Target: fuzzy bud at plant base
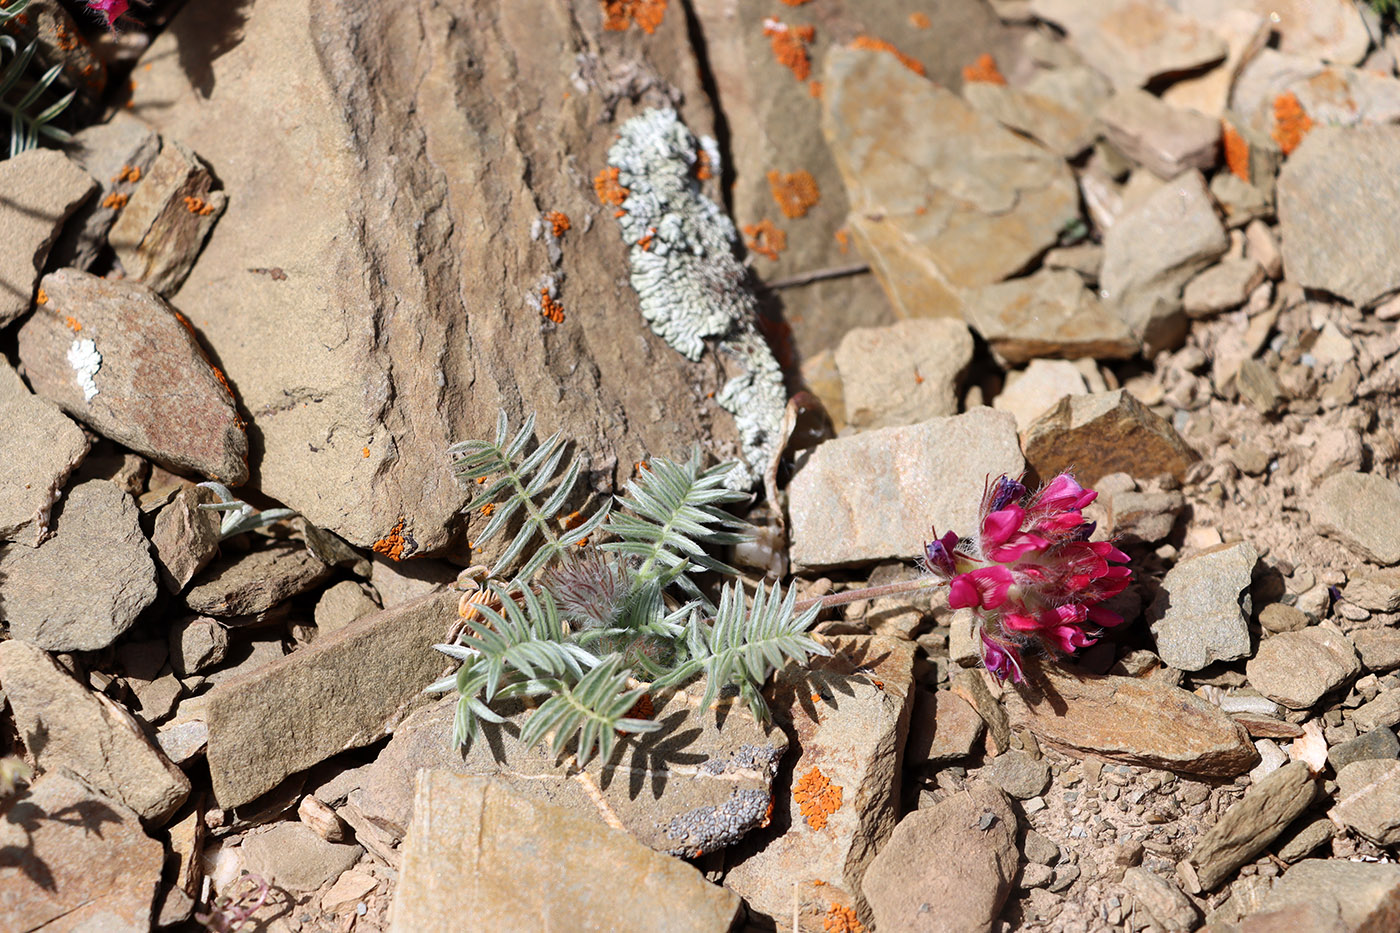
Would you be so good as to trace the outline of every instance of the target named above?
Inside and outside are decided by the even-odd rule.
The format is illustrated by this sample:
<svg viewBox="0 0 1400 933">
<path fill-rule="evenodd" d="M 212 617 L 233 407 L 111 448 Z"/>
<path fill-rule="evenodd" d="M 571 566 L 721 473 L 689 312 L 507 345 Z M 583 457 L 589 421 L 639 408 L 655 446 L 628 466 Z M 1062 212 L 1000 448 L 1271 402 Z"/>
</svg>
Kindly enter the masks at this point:
<svg viewBox="0 0 1400 933">
<path fill-rule="evenodd" d="M 949 606 L 973 609 L 983 664 L 998 680 L 1022 680 L 1021 653 L 1029 648 L 1060 657 L 1096 643 L 1104 628 L 1122 624 L 1122 617 L 1097 605 L 1123 591 L 1130 579 L 1129 557 L 1110 542 L 1089 542 L 1096 525 L 1084 520 L 1081 510 L 1095 499 L 1098 493 L 1082 488 L 1069 473 L 1061 473 L 1032 495 L 1021 483 L 1004 475 L 986 489 L 980 509 L 978 534 L 961 539 L 952 531 L 925 546 L 925 568 L 949 584 Z"/>
</svg>

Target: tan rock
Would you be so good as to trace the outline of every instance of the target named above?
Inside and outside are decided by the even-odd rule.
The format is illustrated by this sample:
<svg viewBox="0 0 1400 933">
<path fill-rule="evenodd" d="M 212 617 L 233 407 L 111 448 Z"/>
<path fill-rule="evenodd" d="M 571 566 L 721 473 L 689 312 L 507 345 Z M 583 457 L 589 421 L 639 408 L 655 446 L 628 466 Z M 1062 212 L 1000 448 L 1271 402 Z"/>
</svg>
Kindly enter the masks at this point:
<svg viewBox="0 0 1400 933">
<path fill-rule="evenodd" d="M 1354 647 L 1348 638 L 1334 625 L 1324 623 L 1294 632 L 1286 632 L 1264 639 L 1246 667 L 1249 684 L 1266 697 L 1293 709 L 1306 709 L 1314 705 L 1323 695 L 1348 683 L 1360 673 L 1361 667 Z"/>
<path fill-rule="evenodd" d="M 1029 261 L 1054 243 L 1066 223 L 1078 215 L 1075 182 L 1064 161 L 973 110 L 951 92 L 920 77 L 885 53 L 834 49 L 828 54 L 823 96 L 823 128 L 845 182 L 851 205 L 850 226 L 896 309 L 906 316 L 958 315 L 961 291 L 997 282 L 1025 267 Z"/>
<path fill-rule="evenodd" d="M 1351 762 L 1340 769 L 1337 776 L 1337 804 L 1328 812 L 1334 821 L 1355 831 L 1366 838 L 1380 845 L 1392 845 L 1400 840 L 1400 762 L 1393 759 L 1370 759 Z"/>
<path fill-rule="evenodd" d="M 1066 397 L 1025 431 L 1024 446 L 1027 462 L 1046 480 L 1061 471 L 1073 469 L 1078 480 L 1087 487 L 1109 473 L 1124 472 L 1141 479 L 1168 473 L 1183 479 L 1186 469 L 1200 458 L 1167 422 L 1145 407 L 1124 389 L 1110 392 Z"/>
<path fill-rule="evenodd" d="M 1087 394 L 1088 389 L 1082 374 L 1070 361 L 1037 359 L 1031 361 L 1024 371 L 1009 373 L 1004 388 L 993 400 L 993 408 L 1011 412 L 1015 418 L 1018 431 L 1026 431 L 1039 416 L 1055 406 L 1063 398 L 1073 395 Z"/>
<path fill-rule="evenodd" d="M 187 606 L 196 613 L 221 618 L 255 615 L 266 611 L 293 596 L 311 589 L 330 575 L 332 571 L 299 542 L 285 541 L 264 546 L 246 553 L 227 555 L 214 562 L 186 592 L 184 598 Z"/>
<path fill-rule="evenodd" d="M 975 743 L 983 734 L 983 721 L 972 706 L 955 693 L 948 690 L 929 690 L 921 688 L 917 691 L 916 703 L 911 719 L 910 736 L 905 749 L 906 765 L 910 766 L 923 762 L 937 762 L 954 761 L 972 754 Z"/>
<path fill-rule="evenodd" d="M 1202 892 L 1214 890 L 1240 867 L 1260 853 L 1309 807 L 1317 792 L 1317 784 L 1306 763 L 1293 760 L 1252 786 L 1197 842 L 1187 861 Z"/>
<path fill-rule="evenodd" d="M 1074 158 L 1092 145 L 1098 133 L 1093 118 L 1094 107 L 1080 108 L 1067 106 L 1049 97 L 1025 89 L 989 82 L 966 82 L 962 90 L 963 97 L 971 107 L 992 117 L 1007 127 L 1039 141 L 1052 151 L 1067 158 Z M 1079 69 L 1082 74 L 1089 69 Z"/>
<path fill-rule="evenodd" d="M 1170 180 L 1190 169 L 1208 170 L 1216 163 L 1221 130 L 1218 121 L 1194 111 L 1178 109 L 1156 96 L 1138 88 L 1122 88 L 1100 108 L 1098 115 L 1106 138 L 1126 156 L 1164 180 Z"/>
<path fill-rule="evenodd" d="M 36 397 L 7 362 L 0 361 L 0 444 L 7 453 L 0 461 L 0 540 L 16 541 L 33 548 L 49 531 L 50 511 L 69 477 L 89 451 L 90 445 L 82 430 L 53 405 Z"/>
<path fill-rule="evenodd" d="M 1334 929 L 1357 930 L 1385 930 L 1400 927 L 1400 867 L 1390 864 L 1316 858 L 1298 861 L 1273 886 L 1262 906 L 1262 911 L 1279 918 L 1278 933 Z M 1298 921 L 1312 909 L 1323 919 L 1315 928 Z M 1247 925 L 1252 916 L 1242 928 L 1245 933 L 1265 933 L 1264 928 L 1254 929 Z"/>
<path fill-rule="evenodd" d="M 221 500 L 213 490 L 192 485 L 181 488 L 172 501 L 161 509 L 156 518 L 151 539 L 162 581 L 169 591 L 177 593 L 216 556 L 220 539 L 221 512 L 198 508 L 202 504 L 212 504 Z"/>
<path fill-rule="evenodd" d="M 1009 363 L 1021 363 L 1036 357 L 1115 359 L 1129 358 L 1137 353 L 1138 343 L 1125 323 L 1102 305 L 1078 274 L 1066 270 L 1041 270 L 1029 276 L 979 288 L 968 297 L 964 311 L 968 323 L 990 344 L 994 354 Z"/>
<path fill-rule="evenodd" d="M 1316 530 L 1335 537 L 1364 558 L 1386 566 L 1400 562 L 1400 485 L 1377 474 L 1353 472 L 1340 472 L 1327 476 L 1319 485 L 1308 506 L 1310 517 Z"/>
<path fill-rule="evenodd" d="M 1260 760 L 1246 732 L 1213 704 L 1155 679 L 1086 675 L 1046 665 L 1037 669 L 1024 687 L 1008 690 L 1003 699 L 1013 726 L 1026 726 L 1043 742 L 1069 751 L 1121 762 L 1191 774 L 1233 776 L 1249 770 Z"/>
<path fill-rule="evenodd" d="M 1245 302 L 1256 287 L 1264 281 L 1265 273 L 1261 266 L 1252 258 L 1227 259 L 1207 269 L 1187 283 L 1183 295 L 1183 308 L 1190 317 L 1202 317 L 1237 307 Z"/>
<path fill-rule="evenodd" d="M 0 168 L 0 192 L 4 193 L 0 206 L 0 237 L 8 245 L 0 270 L 0 326 L 5 326 L 28 311 L 50 250 L 66 219 L 98 187 L 89 175 L 56 150 L 40 148 L 25 152 L 6 160 Z"/>
<path fill-rule="evenodd" d="M 1033 0 L 1031 8 L 1036 16 L 1054 23 L 1068 34 L 1070 44 L 1091 65 L 1110 78 L 1117 88 L 1141 87 L 1157 77 L 1191 71 L 1225 58 L 1226 44 L 1211 31 L 1169 7 L 1143 0 L 1112 0 L 1108 2 L 1085 2 L 1081 0 Z"/>
<path fill-rule="evenodd" d="M 460 929 L 465 917 L 474 926 L 503 932 L 548 929 L 591 931 L 631 929 L 673 933 L 720 933 L 734 923 L 742 907 L 737 895 L 706 882 L 698 870 L 684 862 L 653 851 L 594 820 L 515 794 L 492 779 L 427 770 L 417 776 L 414 815 L 388 928 L 396 933 L 446 933 Z M 618 886 L 598 883 L 599 877 L 626 879 L 627 897 L 618 898 Z M 537 871 L 550 878 L 550 884 L 538 884 Z M 525 860 L 533 867 L 531 873 L 518 870 Z"/>
<path fill-rule="evenodd" d="M 349 580 L 342 580 L 326 589 L 318 600 L 314 612 L 314 618 L 318 634 L 328 634 L 371 612 L 377 611 L 379 606 L 363 584 Z"/>
<path fill-rule="evenodd" d="M 861 429 L 908 425 L 958 413 L 958 386 L 973 356 L 973 340 L 965 324 L 951 319 L 915 319 L 876 328 L 852 328 L 836 349 L 835 362 L 842 381 L 842 398 L 849 425 Z"/>
<path fill-rule="evenodd" d="M 1162 100 L 1173 107 L 1193 110 L 1214 118 L 1221 117 L 1228 106 L 1230 90 L 1240 70 L 1270 39 L 1272 27 L 1267 13 L 1243 8 L 1227 9 L 1201 23 L 1213 31 L 1226 43 L 1227 52 L 1225 60 L 1204 74 L 1177 81 L 1163 91 Z M 1190 15 L 1193 8 L 1187 3 L 1181 10 Z"/>
</svg>

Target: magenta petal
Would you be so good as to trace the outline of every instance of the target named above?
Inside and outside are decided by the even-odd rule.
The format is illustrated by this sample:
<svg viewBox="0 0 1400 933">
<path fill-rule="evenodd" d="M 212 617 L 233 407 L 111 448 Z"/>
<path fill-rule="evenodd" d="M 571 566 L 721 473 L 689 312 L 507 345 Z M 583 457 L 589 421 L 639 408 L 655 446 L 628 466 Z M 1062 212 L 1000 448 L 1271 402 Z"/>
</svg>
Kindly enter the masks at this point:
<svg viewBox="0 0 1400 933">
<path fill-rule="evenodd" d="M 1095 606 L 1087 609 L 1087 619 L 1097 625 L 1104 627 L 1113 627 L 1124 623 L 1123 617 L 1119 614 L 1103 608 Z"/>
<path fill-rule="evenodd" d="M 1010 571 L 1002 566 L 991 566 L 972 571 L 965 575 L 973 582 L 979 593 L 981 606 L 988 609 L 996 609 L 1004 603 L 1014 579 Z"/>
<path fill-rule="evenodd" d="M 1003 544 L 1019 531 L 1025 514 L 1024 509 L 1015 505 L 1009 505 L 1002 509 L 988 514 L 984 520 L 982 528 L 983 538 L 983 547 L 988 550 Z"/>
<path fill-rule="evenodd" d="M 980 604 L 980 595 L 977 587 L 967 574 L 961 574 L 951 581 L 949 593 L 949 607 L 955 609 L 975 607 Z"/>
<path fill-rule="evenodd" d="M 1013 631 L 1028 632 L 1036 631 L 1040 626 L 1038 620 L 1030 614 L 1011 612 L 1004 612 L 1000 617 L 1005 628 Z"/>
</svg>

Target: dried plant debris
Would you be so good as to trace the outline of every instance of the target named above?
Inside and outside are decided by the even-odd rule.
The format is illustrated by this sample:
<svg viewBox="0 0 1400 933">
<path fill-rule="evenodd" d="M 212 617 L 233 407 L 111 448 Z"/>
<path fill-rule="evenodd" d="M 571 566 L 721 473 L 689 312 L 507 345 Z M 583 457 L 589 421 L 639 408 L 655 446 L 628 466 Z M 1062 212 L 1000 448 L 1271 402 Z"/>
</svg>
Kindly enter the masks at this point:
<svg viewBox="0 0 1400 933">
<path fill-rule="evenodd" d="M 609 152 L 609 180 L 627 191 L 617 216 L 624 241 L 630 245 L 631 283 L 639 295 L 643 317 L 668 344 L 691 360 L 699 360 L 708 339 L 744 366 L 745 374 L 730 380 L 716 396 L 720 406 L 734 415 L 741 435 L 747 467 L 730 478 L 733 485 L 756 484 L 779 439 L 786 398 L 781 369 L 756 327 L 757 304 L 743 265 L 736 259 L 737 230 L 722 208 L 700 192 L 697 171 L 703 166 L 717 172 L 720 157 L 712 139 L 696 139 L 671 108 L 649 110 L 627 121 Z"/>
</svg>

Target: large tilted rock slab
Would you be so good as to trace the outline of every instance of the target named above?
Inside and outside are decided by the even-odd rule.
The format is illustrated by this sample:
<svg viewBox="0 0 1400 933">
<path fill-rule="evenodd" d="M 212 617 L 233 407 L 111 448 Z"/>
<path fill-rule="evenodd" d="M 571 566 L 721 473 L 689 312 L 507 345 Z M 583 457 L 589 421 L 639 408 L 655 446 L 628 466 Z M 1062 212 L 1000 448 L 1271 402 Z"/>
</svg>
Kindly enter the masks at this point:
<svg viewBox="0 0 1400 933">
<path fill-rule="evenodd" d="M 290 655 L 264 665 L 246 675 L 218 685 L 207 694 L 208 760 L 215 799 L 225 809 L 245 803 L 276 786 L 282 779 L 346 749 L 363 746 L 382 738 L 421 701 L 423 688 L 442 674 L 448 665 L 431 646 L 441 641 L 454 617 L 458 594 L 443 590 L 395 608 L 364 617 Z"/>
<path fill-rule="evenodd" d="M 94 791 L 64 773 L 46 774 L 9 806 L 0 826 L 0 901 L 0 917 L 6 930 L 69 933 L 100 930 L 104 933 L 144 933 L 152 928 L 154 905 L 164 859 L 164 846 L 145 834 L 135 813 L 122 804 Z"/>
<path fill-rule="evenodd" d="M 966 291 L 991 284 L 1019 272 L 1056 241 L 1066 224 L 1078 216 L 1078 195 L 1072 175 L 1064 160 L 969 107 L 954 93 L 912 72 L 890 54 L 837 48 L 828 51 L 824 82 L 822 127 L 845 183 L 851 209 L 848 222 L 858 245 L 898 311 L 906 316 L 960 315 Z"/>
<path fill-rule="evenodd" d="M 737 895 L 707 882 L 698 870 L 680 860 L 658 853 L 590 818 L 518 793 L 496 779 L 426 769 L 417 776 L 413 821 L 389 924 L 394 933 L 447 933 L 469 927 L 502 931 L 567 930 L 587 931 L 645 930 L 657 933 L 723 933 L 731 928 L 742 906 Z"/>
<path fill-rule="evenodd" d="M 620 124 L 637 109 L 683 102 L 680 115 L 696 133 L 709 133 L 711 120 L 679 4 L 671 4 L 655 33 L 606 31 L 601 3 L 540 7 L 497 0 L 367 4 L 345 0 L 264 0 L 246 9 L 238 41 L 191 76 L 178 50 L 220 28 L 227 14 L 215 7 L 189 6 L 152 46 L 135 93 L 135 109 L 198 151 L 229 192 L 228 207 L 175 301 L 210 345 L 251 418 L 253 484 L 359 547 L 388 539 L 397 525 L 403 553 L 447 551 L 456 541 L 467 494 L 444 467 L 447 446 L 460 439 L 491 436 L 498 407 L 537 411 L 545 432 L 563 426 L 606 481 L 652 454 L 680 456 L 696 439 L 720 457 L 738 453 L 733 421 L 705 396 L 721 384 L 712 362 L 688 363 L 648 331 L 625 279 L 628 248 L 592 187 Z M 543 211 L 568 214 L 572 228 L 554 243 L 538 224 Z M 542 319 L 538 299 L 552 283 L 565 314 L 562 324 Z M 230 125 L 257 127 L 256 132 L 229 133 Z"/>
<path fill-rule="evenodd" d="M 983 407 L 962 414 L 904 427 L 879 429 L 829 441 L 816 448 L 788 487 L 793 562 L 811 568 L 859 564 L 892 558 L 911 559 L 921 554 L 925 542 L 952 529 L 960 534 L 974 534 L 984 482 L 1004 473 L 1016 477 L 1024 467 L 1012 414 Z"/>
<path fill-rule="evenodd" d="M 1100 758 L 1183 773 L 1228 777 L 1250 770 L 1260 759 L 1246 732 L 1216 706 L 1188 692 L 1150 679 L 1081 674 L 1046 664 L 1029 669 L 1026 684 L 1006 690 L 1003 700 L 1012 723 L 1028 727 L 1041 741 L 1067 751 L 1092 755 Z"/>
<path fill-rule="evenodd" d="M 53 405 L 36 397 L 9 364 L 0 360 L 0 446 L 6 453 L 0 460 L 0 540 L 18 541 L 34 547 L 48 531 L 49 514 L 70 474 L 87 454 L 90 444 L 82 430 Z"/>
<path fill-rule="evenodd" d="M 68 217 L 98 186 L 93 179 L 59 152 L 48 149 L 35 149 L 6 160 L 0 170 L 0 190 L 5 194 L 0 206 L 0 234 L 7 245 L 0 263 L 0 326 L 6 325 L 27 311 L 49 252 Z"/>
</svg>

